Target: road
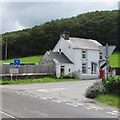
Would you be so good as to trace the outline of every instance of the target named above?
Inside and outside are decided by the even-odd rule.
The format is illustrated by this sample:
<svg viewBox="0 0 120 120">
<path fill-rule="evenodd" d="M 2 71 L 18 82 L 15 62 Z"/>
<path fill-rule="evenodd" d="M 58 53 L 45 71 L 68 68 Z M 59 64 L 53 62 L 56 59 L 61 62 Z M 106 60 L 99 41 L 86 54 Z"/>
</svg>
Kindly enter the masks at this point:
<svg viewBox="0 0 120 120">
<path fill-rule="evenodd" d="M 95 82 L 94 80 L 86 81 L 77 81 L 71 82 L 51 83 L 42 83 L 36 84 L 16 85 L 6 85 L 2 87 L 2 112 L 7 113 L 7 115 L 13 116 L 15 119 L 18 118 L 68 118 L 117 118 L 118 116 L 118 112 L 116 108 L 111 107 L 104 104 L 101 104 L 97 102 L 87 99 L 84 97 L 84 93 L 86 88 Z"/>
</svg>

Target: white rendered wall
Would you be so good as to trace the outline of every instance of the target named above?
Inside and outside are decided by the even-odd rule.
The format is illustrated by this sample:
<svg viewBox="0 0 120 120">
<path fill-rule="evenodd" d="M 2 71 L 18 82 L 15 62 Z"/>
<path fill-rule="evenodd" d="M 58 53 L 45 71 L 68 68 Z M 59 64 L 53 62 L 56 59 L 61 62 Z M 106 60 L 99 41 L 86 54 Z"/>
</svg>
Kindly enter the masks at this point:
<svg viewBox="0 0 120 120">
<path fill-rule="evenodd" d="M 82 50 L 80 49 L 74 49 L 74 64 L 75 62 L 74 68 L 74 72 L 76 72 L 76 78 L 85 79 L 89 79 L 98 78 L 99 76 L 99 51 L 93 50 L 87 50 L 87 59 L 86 60 L 82 60 Z M 97 64 L 97 74 L 91 74 L 91 63 L 93 62 Z M 83 74 L 82 71 L 82 64 L 83 62 L 87 63 L 87 74 Z"/>
<path fill-rule="evenodd" d="M 65 64 L 64 67 L 65 65 L 65 75 L 68 75 L 69 73 L 69 69 L 71 69 L 71 74 L 72 72 L 76 73 L 76 76 L 77 78 L 86 79 L 98 78 L 99 74 L 99 51 L 95 50 L 89 50 L 88 48 L 87 53 L 87 60 L 85 61 L 82 60 L 82 50 L 80 49 L 73 49 L 65 39 L 61 37 L 59 41 L 53 50 L 53 52 L 59 52 L 59 49 L 61 49 L 61 53 L 62 52 L 74 63 L 73 65 L 69 64 Z M 91 74 L 91 62 L 97 63 L 97 74 Z M 82 74 L 82 62 L 87 62 L 87 74 Z M 60 66 L 62 65 L 56 65 L 56 76 L 59 77 L 60 77 Z"/>
<path fill-rule="evenodd" d="M 91 68 L 91 62 L 93 62 L 97 64 L 97 73 L 99 76 L 99 51 L 95 50 L 88 50 L 87 54 L 88 52 L 87 57 L 88 55 L 88 68 Z M 91 69 L 88 69 L 88 74 L 91 74 Z"/>
<path fill-rule="evenodd" d="M 51 51 L 55 52 L 59 52 L 59 49 L 61 49 L 61 53 L 62 52 L 73 62 L 74 57 L 72 45 L 71 47 L 66 40 L 61 37 L 54 49 Z"/>
<path fill-rule="evenodd" d="M 73 64 L 57 64 L 56 67 L 56 76 L 57 78 L 61 77 L 60 74 L 61 65 L 62 66 L 64 66 L 64 75 L 69 75 L 71 72 L 71 75 L 73 71 L 74 73 L 73 68 Z M 69 68 L 71 71 L 69 73 Z"/>
</svg>

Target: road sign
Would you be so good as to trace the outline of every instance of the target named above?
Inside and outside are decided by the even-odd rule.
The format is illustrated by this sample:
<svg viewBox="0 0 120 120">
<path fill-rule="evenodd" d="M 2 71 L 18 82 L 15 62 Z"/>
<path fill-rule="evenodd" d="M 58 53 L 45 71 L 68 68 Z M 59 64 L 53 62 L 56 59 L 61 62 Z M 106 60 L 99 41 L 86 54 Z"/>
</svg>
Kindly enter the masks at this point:
<svg viewBox="0 0 120 120">
<path fill-rule="evenodd" d="M 106 42 L 106 46 L 100 46 L 99 49 L 100 51 L 106 59 L 106 77 L 108 80 L 109 68 L 109 60 L 108 59 L 116 47 L 117 46 L 108 46 L 108 44 Z"/>
<path fill-rule="evenodd" d="M 117 46 L 108 46 L 108 50 L 105 49 L 107 49 L 106 46 L 100 46 L 99 49 L 101 53 L 102 53 L 104 57 L 110 57 L 110 56 L 113 52 L 116 47 Z M 107 52 L 108 52 L 108 53 L 107 54 Z"/>
<path fill-rule="evenodd" d="M 18 74 L 18 69 L 12 68 L 14 69 L 10 69 L 10 72 L 9 70 L 10 74 Z"/>
<path fill-rule="evenodd" d="M 20 68 L 20 59 L 15 59 L 14 62 L 14 68 Z"/>
</svg>

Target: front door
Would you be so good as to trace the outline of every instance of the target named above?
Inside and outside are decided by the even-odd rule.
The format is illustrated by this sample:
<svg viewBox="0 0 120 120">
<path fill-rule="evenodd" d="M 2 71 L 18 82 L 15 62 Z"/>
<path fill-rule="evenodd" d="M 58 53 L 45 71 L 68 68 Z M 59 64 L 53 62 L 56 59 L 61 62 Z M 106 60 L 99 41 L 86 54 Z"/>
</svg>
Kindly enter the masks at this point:
<svg viewBox="0 0 120 120">
<path fill-rule="evenodd" d="M 60 76 L 63 77 L 64 75 L 64 70 L 65 72 L 64 68 L 66 67 L 62 66 L 61 65 L 60 72 Z"/>
</svg>

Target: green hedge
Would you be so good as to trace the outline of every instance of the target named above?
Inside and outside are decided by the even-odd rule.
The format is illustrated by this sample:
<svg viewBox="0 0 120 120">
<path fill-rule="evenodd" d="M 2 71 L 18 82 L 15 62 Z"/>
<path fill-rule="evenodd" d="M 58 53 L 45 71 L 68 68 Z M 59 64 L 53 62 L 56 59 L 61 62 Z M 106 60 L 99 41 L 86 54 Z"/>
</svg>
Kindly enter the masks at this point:
<svg viewBox="0 0 120 120">
<path fill-rule="evenodd" d="M 113 92 L 111 93 L 118 93 L 120 90 L 120 76 L 109 76 L 109 78 L 108 79 L 104 78 L 103 79 L 103 85 L 104 85 L 107 92 L 109 93 Z"/>
</svg>

